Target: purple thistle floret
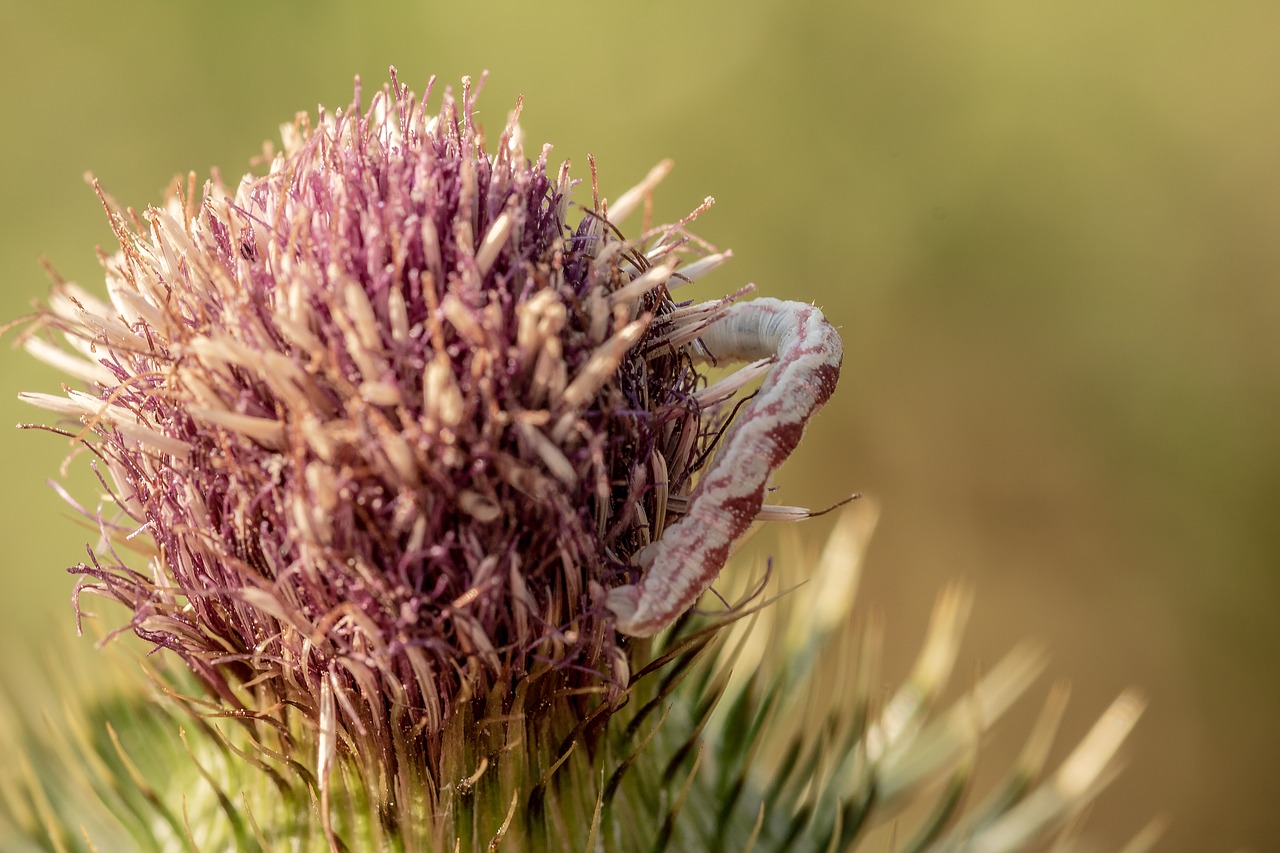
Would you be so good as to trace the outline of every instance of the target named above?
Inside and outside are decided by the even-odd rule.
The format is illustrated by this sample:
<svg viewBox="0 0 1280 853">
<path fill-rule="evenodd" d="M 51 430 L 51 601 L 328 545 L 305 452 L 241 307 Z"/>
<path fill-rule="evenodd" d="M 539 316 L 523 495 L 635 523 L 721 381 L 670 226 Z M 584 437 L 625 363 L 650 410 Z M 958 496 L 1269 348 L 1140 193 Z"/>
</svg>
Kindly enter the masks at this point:
<svg viewBox="0 0 1280 853">
<path fill-rule="evenodd" d="M 628 661 L 603 604 L 603 590 L 636 577 L 631 557 L 662 533 L 668 496 L 683 495 L 711 437 L 694 394 L 702 380 L 680 346 L 708 312 L 677 309 L 662 275 L 643 288 L 621 289 L 690 248 L 707 255 L 676 226 L 635 242 L 623 241 L 599 204 L 570 228 L 568 163 L 549 175 L 547 146 L 533 162 L 522 154 L 516 111 L 490 155 L 475 119 L 470 85 L 433 115 L 394 76 L 365 112 L 357 100 L 347 112 L 295 121 L 264 177 L 247 176 L 233 193 L 214 175 L 198 201 L 179 185 L 163 209 L 124 212 L 99 189 L 122 249 L 104 259 L 110 305 L 70 283 L 58 282 L 42 325 L 63 332 L 75 355 L 33 336 L 32 353 L 93 384 L 95 392 L 24 396 L 31 402 L 83 420 L 82 438 L 108 466 L 121 517 L 97 518 L 109 543 L 143 532 L 156 547 L 144 571 L 126 566 L 109 546 L 73 570 L 85 576 L 79 591 L 102 594 L 131 608 L 133 632 L 181 657 L 225 707 L 252 712 L 290 703 L 346 748 L 399 755 L 407 731 L 421 742 L 410 752 L 434 766 L 439 735 L 460 703 L 540 671 L 557 694 L 626 686 Z"/>
</svg>

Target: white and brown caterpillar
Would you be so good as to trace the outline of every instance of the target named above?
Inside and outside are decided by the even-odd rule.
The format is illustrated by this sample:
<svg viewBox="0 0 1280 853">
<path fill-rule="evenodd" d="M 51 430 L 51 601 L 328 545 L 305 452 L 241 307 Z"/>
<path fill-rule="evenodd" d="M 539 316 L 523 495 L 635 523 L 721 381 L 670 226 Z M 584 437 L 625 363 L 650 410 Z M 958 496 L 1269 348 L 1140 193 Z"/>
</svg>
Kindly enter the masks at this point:
<svg viewBox="0 0 1280 853">
<path fill-rule="evenodd" d="M 686 514 L 639 554 L 638 561 L 645 571 L 639 582 L 610 589 L 605 603 L 616 616 L 616 629 L 625 634 L 644 637 L 657 633 L 694 604 L 719 575 L 735 542 L 743 536 L 761 511 L 769 478 L 795 449 L 810 418 L 826 403 L 837 385 L 843 353 L 841 338 L 819 309 L 807 304 L 763 298 L 731 305 L 701 333 L 701 343 L 716 362 L 768 359 L 772 362 L 755 397 L 748 402 L 727 432 L 723 445 L 689 497 Z"/>
</svg>

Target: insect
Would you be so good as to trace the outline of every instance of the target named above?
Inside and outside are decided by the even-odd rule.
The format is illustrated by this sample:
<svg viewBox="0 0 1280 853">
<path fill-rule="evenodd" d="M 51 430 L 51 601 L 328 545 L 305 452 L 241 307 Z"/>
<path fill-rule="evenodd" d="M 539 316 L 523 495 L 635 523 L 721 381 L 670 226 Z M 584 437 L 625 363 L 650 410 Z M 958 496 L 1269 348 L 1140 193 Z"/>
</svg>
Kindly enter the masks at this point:
<svg viewBox="0 0 1280 853">
<path fill-rule="evenodd" d="M 686 514 L 637 555 L 643 573 L 638 583 L 615 587 L 607 593 L 606 606 L 615 614 L 617 631 L 642 638 L 659 632 L 689 608 L 719 575 L 735 542 L 745 534 L 761 510 L 769 477 L 795 449 L 810 418 L 827 402 L 836 385 L 844 351 L 839 334 L 816 307 L 801 303 L 762 298 L 732 305 L 706 327 L 700 338 L 708 355 L 718 363 L 762 359 L 773 360 L 756 395 L 747 403 L 725 435 L 724 443 L 688 498 Z"/>
</svg>

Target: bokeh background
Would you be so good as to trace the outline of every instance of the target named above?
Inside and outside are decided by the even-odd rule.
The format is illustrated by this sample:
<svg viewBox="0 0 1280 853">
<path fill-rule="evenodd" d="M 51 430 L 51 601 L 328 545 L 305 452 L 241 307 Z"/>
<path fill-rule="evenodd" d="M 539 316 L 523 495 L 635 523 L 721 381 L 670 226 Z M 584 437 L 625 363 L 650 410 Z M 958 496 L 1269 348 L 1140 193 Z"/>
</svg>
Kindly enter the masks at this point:
<svg viewBox="0 0 1280 853">
<path fill-rule="evenodd" d="M 1024 635 L 1043 639 L 1075 689 L 1064 739 L 1077 737 L 1123 686 L 1141 685 L 1152 703 L 1130 746 L 1131 765 L 1090 815 L 1091 834 L 1117 845 L 1160 812 L 1173 818 L 1163 850 L 1280 849 L 1280 278 L 1280 6 L 1270 0 L 842 2 L 632 3 L 218 2 L 48 0 L 0 8 L 1 318 L 17 317 L 47 290 L 41 255 L 75 281 L 99 283 L 94 246 L 111 244 L 104 217 L 81 175 L 91 169 L 120 201 L 139 207 L 157 200 L 173 175 L 218 166 L 233 178 L 296 111 L 347 104 L 355 73 L 372 89 L 392 65 L 419 91 L 432 73 L 448 83 L 489 68 L 481 115 L 496 127 L 521 93 L 528 141 L 552 141 L 584 176 L 588 151 L 598 158 L 605 195 L 617 195 L 663 156 L 677 162 L 658 199 L 658 215 L 675 219 L 711 193 L 719 202 L 696 229 L 736 257 L 700 291 L 709 296 L 755 280 L 763 293 L 818 302 L 846 334 L 843 386 L 779 481 L 783 502 L 821 506 L 859 489 L 883 509 L 861 592 L 888 620 L 887 681 L 910 665 L 937 589 L 954 576 L 974 582 L 978 603 L 962 657 L 976 673 Z M 38 695 L 42 652 L 74 631 L 67 574 L 88 539 L 47 485 L 67 449 L 62 438 L 16 431 L 0 438 L 5 486 L 1 493 L 0 679 L 15 700 Z M 14 399 L 19 389 L 55 390 L 59 377 L 8 347 L 0 355 L 0 423 L 41 419 Z M 814 520 L 801 533 L 819 542 L 827 528 Z"/>
</svg>

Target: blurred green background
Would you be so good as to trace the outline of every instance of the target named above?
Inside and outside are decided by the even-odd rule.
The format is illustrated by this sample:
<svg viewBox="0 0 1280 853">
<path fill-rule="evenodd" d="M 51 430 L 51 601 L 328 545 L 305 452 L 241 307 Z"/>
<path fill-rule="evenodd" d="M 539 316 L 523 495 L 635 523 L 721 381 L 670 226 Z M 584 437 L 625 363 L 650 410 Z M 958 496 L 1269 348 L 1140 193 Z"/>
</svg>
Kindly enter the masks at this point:
<svg viewBox="0 0 1280 853">
<path fill-rule="evenodd" d="M 962 658 L 978 670 L 1023 636 L 1043 638 L 1075 690 L 1064 736 L 1077 738 L 1122 687 L 1139 684 L 1152 703 L 1132 742 L 1130 767 L 1092 812 L 1092 832 L 1118 843 L 1160 811 L 1173 819 L 1163 850 L 1279 849 L 1280 725 L 1280 353 L 1280 6 L 1271 1 L 1030 3 L 1020 0 L 913 2 L 566 3 L 86 2 L 5 3 L 0 14 L 3 222 L 0 240 L 1 317 L 15 318 L 48 289 L 37 258 L 47 256 L 64 276 L 100 287 L 93 246 L 111 244 L 103 214 L 81 175 L 91 169 L 120 201 L 139 207 L 158 199 L 172 175 L 217 166 L 234 178 L 294 111 L 347 104 L 355 73 L 375 88 L 393 62 L 412 87 L 491 70 L 480 109 L 493 128 L 522 92 L 528 143 L 552 141 L 584 177 L 587 152 L 598 157 L 605 194 L 616 196 L 663 156 L 677 167 L 659 194 L 658 215 L 675 219 L 711 193 L 718 203 L 696 230 L 737 257 L 698 291 L 709 296 L 755 280 L 761 293 L 818 302 L 847 338 L 843 386 L 780 479 L 782 502 L 824 506 L 855 489 L 876 497 L 883 510 L 862 593 L 888 616 L 887 678 L 900 675 L 914 654 L 937 588 L 957 575 L 975 582 L 979 600 Z M 65 566 L 82 559 L 87 538 L 44 481 L 55 475 L 67 444 L 51 435 L 12 432 L 3 439 L 4 592 L 0 597 L 7 691 L 33 691 L 41 648 L 74 631 Z M 20 389 L 55 391 L 60 377 L 7 347 L 0 362 L 2 421 L 42 419 L 14 399 Z M 820 540 L 821 520 L 801 532 Z"/>
</svg>

